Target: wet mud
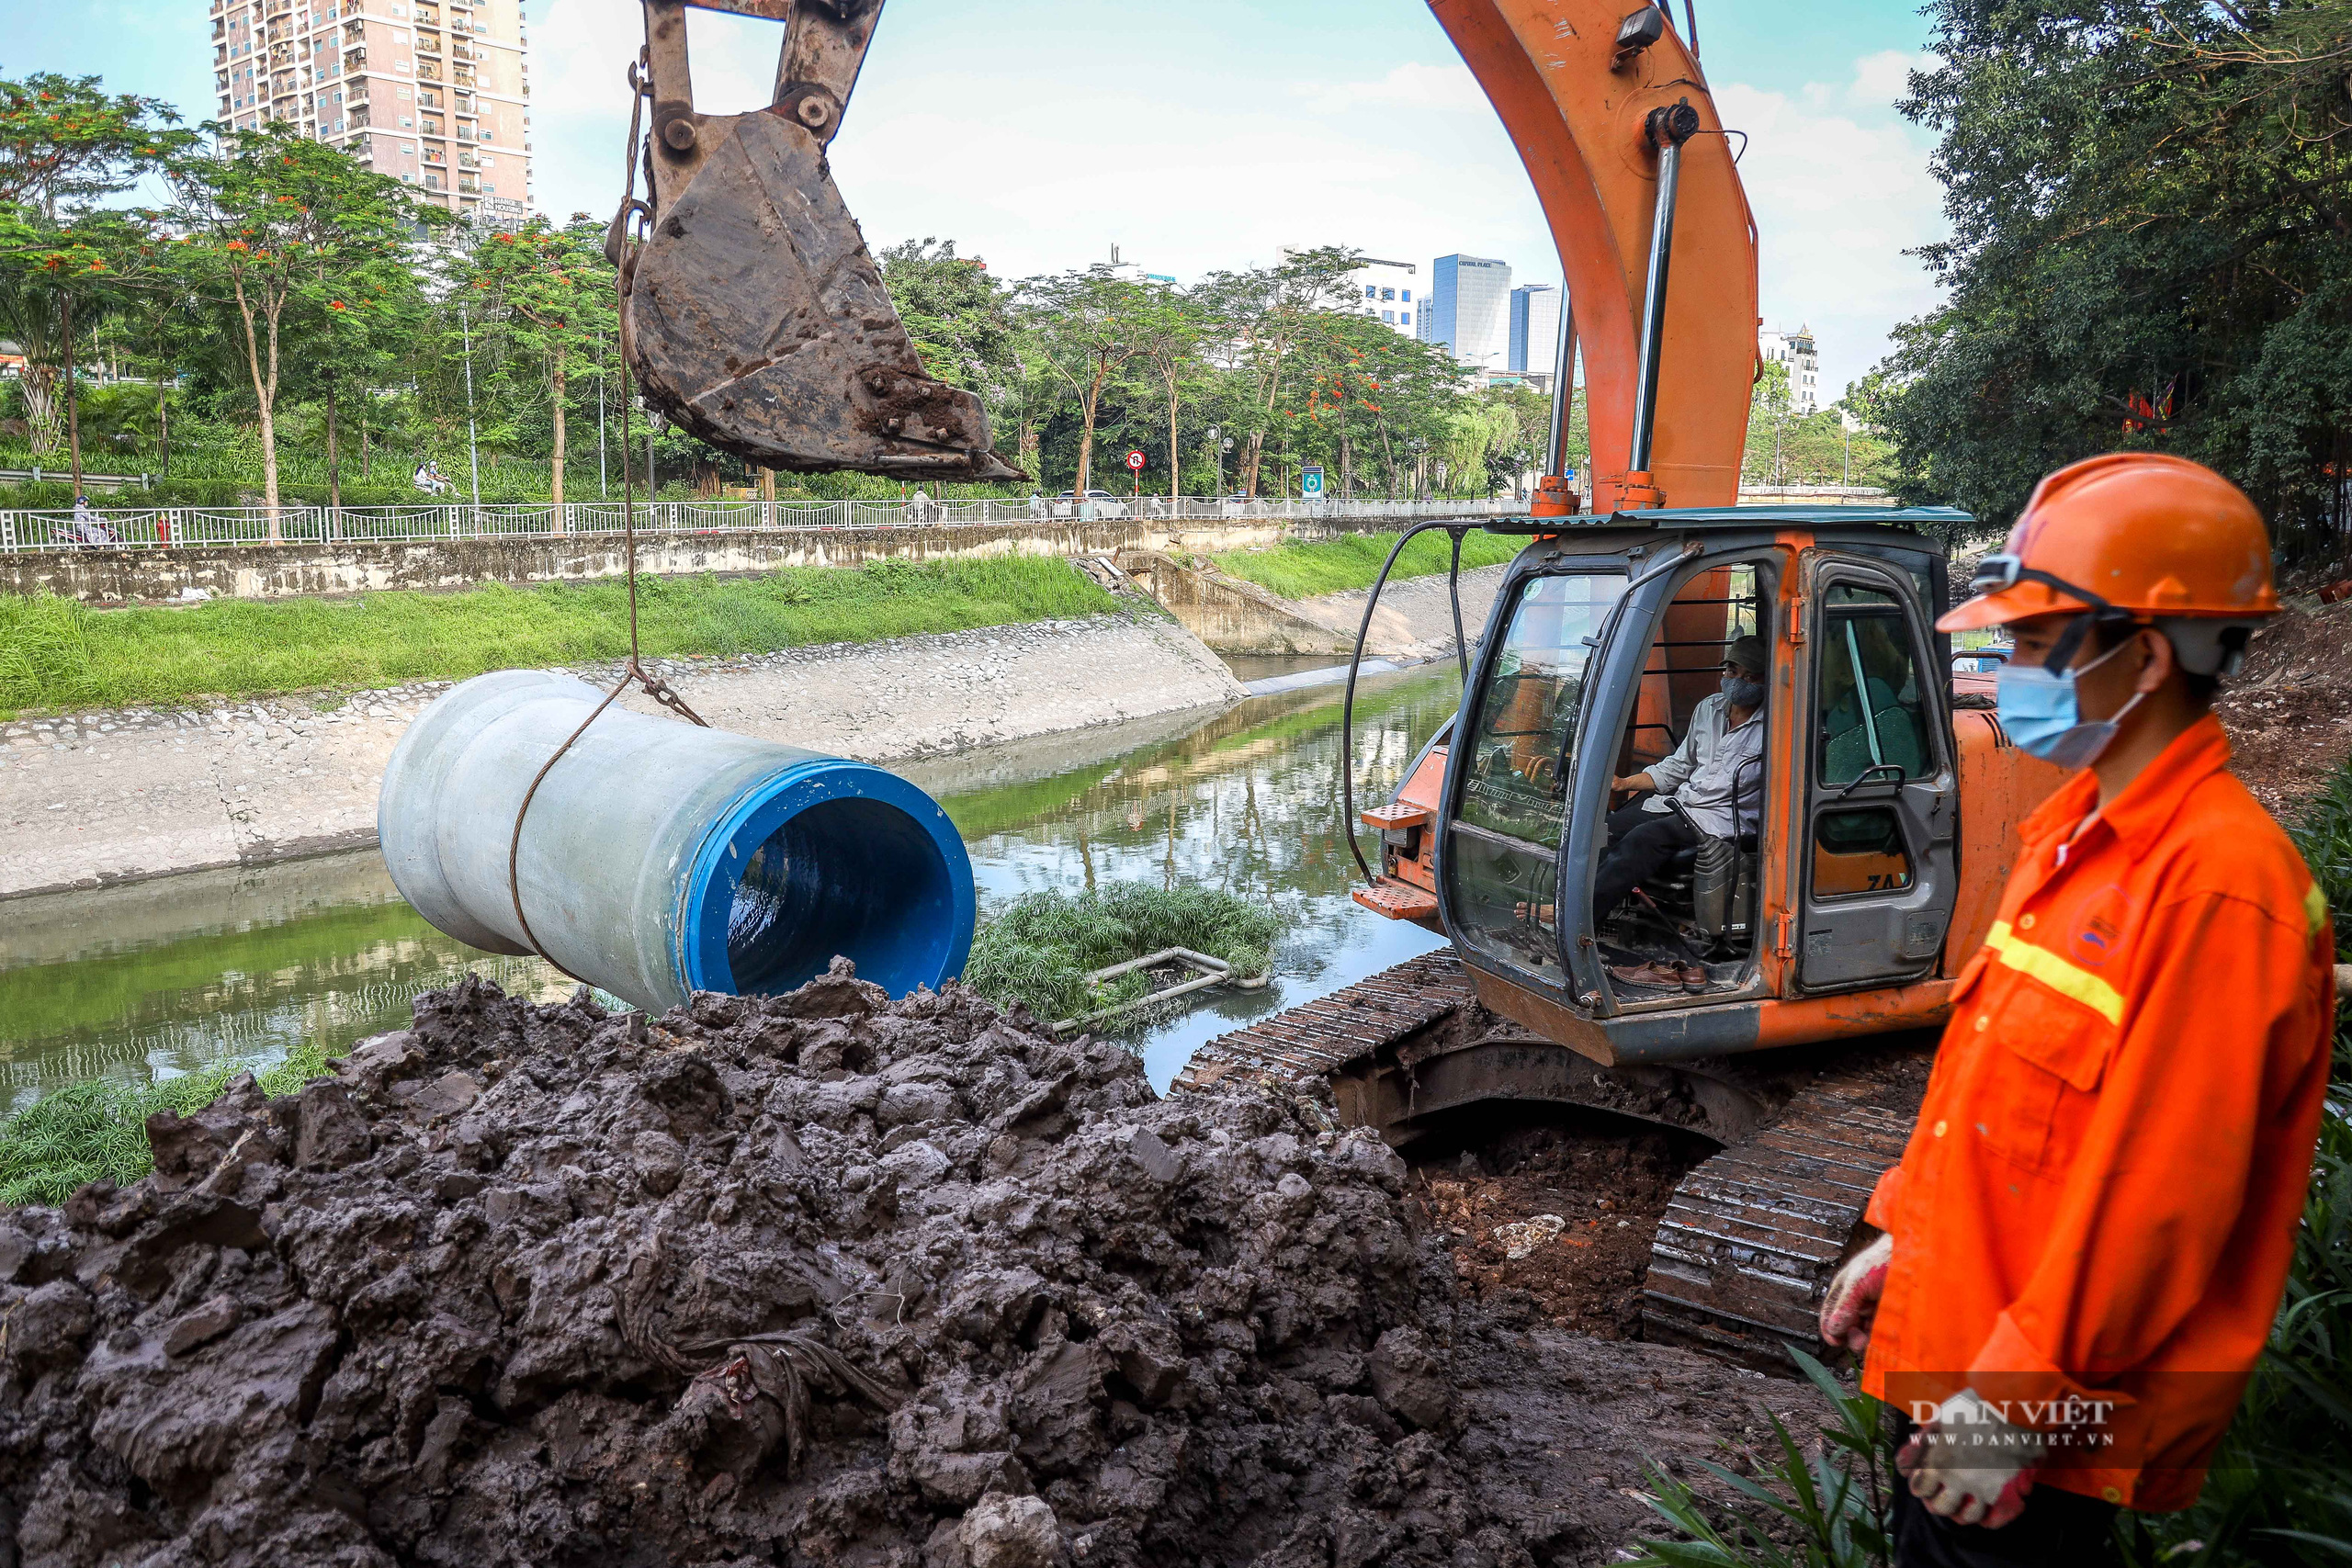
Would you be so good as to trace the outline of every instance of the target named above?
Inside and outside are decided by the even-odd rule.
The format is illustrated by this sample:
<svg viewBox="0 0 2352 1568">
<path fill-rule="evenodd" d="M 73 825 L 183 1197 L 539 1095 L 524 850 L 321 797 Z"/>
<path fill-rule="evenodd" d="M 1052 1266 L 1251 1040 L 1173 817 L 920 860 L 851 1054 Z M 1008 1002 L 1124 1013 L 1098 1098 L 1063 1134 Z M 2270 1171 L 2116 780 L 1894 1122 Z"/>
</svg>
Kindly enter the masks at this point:
<svg viewBox="0 0 2352 1568">
<path fill-rule="evenodd" d="M 1499 1564 L 1607 1562 L 1645 1524 L 1644 1464 L 1736 1457 L 1774 1412 L 1804 1417 L 1808 1391 L 1668 1348 L 1566 1335 L 1514 1299 L 1482 1307 L 1464 1293 L 1401 1163 L 1373 1134 L 1336 1128 L 1329 1106 L 1238 1088 L 1155 1099 L 1135 1057 L 1109 1043 L 1065 1042 L 956 987 L 896 1002 L 842 970 L 784 998 L 702 998 L 661 1019 L 519 1002 L 476 980 L 420 998 L 413 1028 L 361 1045 L 334 1077 L 272 1102 L 245 1080 L 197 1117 L 152 1122 L 157 1172 L 130 1188 L 87 1187 L 63 1209 L 0 1213 L 0 1566 L 231 1565 L 890 1564 L 892 1568 L 1018 1568 L 1067 1563 Z"/>
</svg>

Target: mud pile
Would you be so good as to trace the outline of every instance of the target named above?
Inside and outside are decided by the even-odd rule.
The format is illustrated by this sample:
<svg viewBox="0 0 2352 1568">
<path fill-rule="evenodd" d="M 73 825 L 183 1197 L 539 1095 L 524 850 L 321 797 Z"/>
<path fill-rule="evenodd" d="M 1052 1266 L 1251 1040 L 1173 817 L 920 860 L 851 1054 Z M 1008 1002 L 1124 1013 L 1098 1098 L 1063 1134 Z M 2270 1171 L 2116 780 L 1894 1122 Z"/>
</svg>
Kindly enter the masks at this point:
<svg viewBox="0 0 2352 1568">
<path fill-rule="evenodd" d="M 1155 1100 L 1134 1056 L 1110 1043 L 1064 1041 L 956 987 L 897 1002 L 841 971 L 780 999 L 702 998 L 660 1020 L 515 1002 L 477 980 L 420 1000 L 412 1030 L 373 1041 L 298 1096 L 267 1102 L 246 1079 L 197 1117 L 152 1123 L 157 1173 L 130 1188 L 89 1187 L 64 1208 L 0 1214 L 0 1560 L 30 1565 L 885 1563 L 923 1568 L 1039 1568 L 1052 1563 L 1494 1564 L 1606 1558 L 1639 1510 L 1624 1432 L 1559 1402 L 1605 1404 L 1634 1373 L 1590 1363 L 1586 1347 L 1453 1320 L 1452 1265 L 1411 1231 L 1401 1164 L 1371 1133 L 1334 1131 L 1316 1109 L 1239 1089 Z M 1742 1374 L 1675 1362 L 1682 1393 L 1726 1388 Z M 1639 1390 L 1713 1442 L 1653 1370 Z"/>
</svg>

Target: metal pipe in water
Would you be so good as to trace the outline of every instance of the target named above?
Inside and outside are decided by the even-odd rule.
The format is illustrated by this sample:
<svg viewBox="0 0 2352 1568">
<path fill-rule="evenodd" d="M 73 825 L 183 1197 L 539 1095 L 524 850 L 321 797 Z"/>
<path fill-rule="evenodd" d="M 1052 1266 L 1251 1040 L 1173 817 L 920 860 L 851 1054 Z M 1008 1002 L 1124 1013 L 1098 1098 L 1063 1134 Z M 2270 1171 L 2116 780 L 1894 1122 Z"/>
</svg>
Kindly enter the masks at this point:
<svg viewBox="0 0 2352 1568">
<path fill-rule="evenodd" d="M 519 955 L 533 952 L 515 912 L 514 892 L 546 955 L 568 971 L 643 1009 L 665 1010 L 697 991 L 774 995 L 822 975 L 837 954 L 896 997 L 961 974 L 977 919 L 973 874 L 961 837 L 937 804 L 914 784 L 868 764 L 609 707 L 548 773 L 524 822 L 511 889 L 508 870 L 516 814 L 536 774 L 606 694 L 567 675 L 508 670 L 465 682 L 428 707 L 394 750 L 379 797 L 381 852 L 400 893 L 435 928 L 478 949 Z"/>
<path fill-rule="evenodd" d="M 1646 475 L 1650 470 L 1654 441 L 1659 367 L 1679 182 L 1679 153 L 1684 143 L 1700 130 L 1699 113 L 1686 102 L 1652 110 L 1646 123 L 1646 133 L 1658 152 L 1657 193 L 1644 306 L 1636 400 L 1629 457 L 1629 470 Z"/>
</svg>

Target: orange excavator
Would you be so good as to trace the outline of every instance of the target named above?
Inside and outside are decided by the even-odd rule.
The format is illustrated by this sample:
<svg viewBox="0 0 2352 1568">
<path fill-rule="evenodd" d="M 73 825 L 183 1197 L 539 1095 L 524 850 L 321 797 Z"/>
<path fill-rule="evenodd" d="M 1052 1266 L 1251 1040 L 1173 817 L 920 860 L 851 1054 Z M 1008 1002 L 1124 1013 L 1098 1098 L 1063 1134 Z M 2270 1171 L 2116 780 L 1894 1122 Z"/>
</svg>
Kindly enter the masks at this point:
<svg viewBox="0 0 2352 1568">
<path fill-rule="evenodd" d="M 1902 1151 L 1956 971 L 1986 934 L 2022 817 L 2062 776 L 2008 744 L 1981 675 L 1962 674 L 1933 621 L 1950 596 L 1942 546 L 1969 521 L 1944 510 L 1736 506 L 1758 344 L 1758 233 L 1695 44 L 1695 17 L 1626 0 L 1429 0 L 1514 139 L 1555 234 L 1567 280 L 1549 467 L 1525 518 L 1419 524 L 1525 536 L 1465 671 L 1464 701 L 1389 801 L 1360 814 L 1379 842 L 1358 903 L 1442 933 L 1451 947 L 1212 1042 L 1179 1080 L 1193 1086 L 1239 1075 L 1278 1090 L 1328 1079 L 1342 1116 L 1403 1144 L 1510 1102 L 1585 1105 L 1696 1134 L 1722 1148 L 1688 1173 L 1657 1233 L 1646 1294 L 1649 1329 L 1755 1359 L 1812 1337 L 1815 1303 L 1839 1260 L 1859 1244 L 1869 1188 Z M 615 222 L 629 358 L 651 401 L 696 435 L 766 467 L 974 479 L 1005 476 L 976 400 L 925 376 L 825 164 L 882 0 L 709 0 L 707 6 L 786 24 L 774 107 L 729 118 L 693 110 L 682 0 L 644 0 L 649 45 L 634 80 L 651 118 L 641 157 L 650 193 Z M 1591 896 L 1621 784 L 1678 751 L 1736 638 L 1763 649 L 1762 746 L 1725 812 L 1622 905 L 1598 909 Z M 1580 346 L 1591 444 L 1589 507 L 1566 477 L 1562 434 Z"/>
</svg>

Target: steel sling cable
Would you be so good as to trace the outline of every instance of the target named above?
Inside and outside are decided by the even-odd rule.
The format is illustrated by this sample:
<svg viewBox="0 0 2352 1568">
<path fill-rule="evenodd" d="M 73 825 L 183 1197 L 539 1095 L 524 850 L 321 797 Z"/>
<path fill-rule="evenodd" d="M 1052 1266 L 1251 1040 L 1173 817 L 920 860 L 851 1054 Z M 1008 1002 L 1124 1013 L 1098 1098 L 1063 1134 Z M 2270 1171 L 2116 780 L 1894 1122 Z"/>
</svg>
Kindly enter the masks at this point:
<svg viewBox="0 0 2352 1568">
<path fill-rule="evenodd" d="M 621 382 L 622 462 L 624 483 L 625 574 L 628 611 L 629 652 L 622 676 L 591 713 L 553 752 L 534 777 L 517 811 L 510 840 L 508 872 L 510 900 L 524 936 L 534 953 L 569 978 L 587 984 L 548 954 L 535 934 L 524 908 L 519 884 L 519 847 L 527 814 L 545 779 L 583 734 L 634 682 L 658 703 L 702 728 L 710 728 L 665 682 L 647 672 L 641 664 L 631 424 L 631 393 L 628 367 L 632 335 L 627 306 L 635 256 L 627 250 L 628 218 L 645 209 L 634 196 L 646 91 L 639 71 L 644 56 L 628 71 L 632 97 L 632 115 L 625 157 L 626 179 L 624 200 L 614 226 L 621 236 L 622 256 L 616 263 L 616 298 Z"/>
</svg>

